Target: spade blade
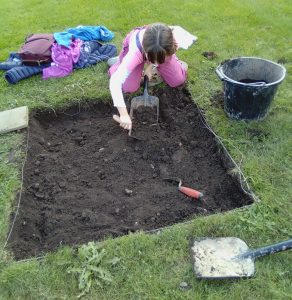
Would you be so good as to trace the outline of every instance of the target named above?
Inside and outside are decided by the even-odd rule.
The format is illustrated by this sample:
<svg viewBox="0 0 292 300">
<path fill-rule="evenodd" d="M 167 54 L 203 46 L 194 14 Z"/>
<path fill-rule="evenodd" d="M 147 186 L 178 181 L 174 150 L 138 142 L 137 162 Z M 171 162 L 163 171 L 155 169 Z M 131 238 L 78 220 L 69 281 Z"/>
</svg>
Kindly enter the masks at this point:
<svg viewBox="0 0 292 300">
<path fill-rule="evenodd" d="M 239 238 L 231 237 L 227 237 L 225 238 L 210 238 L 192 239 L 190 247 L 194 271 L 197 278 L 215 279 L 240 278 L 244 277 L 248 278 L 253 276 L 255 271 L 254 261 L 252 257 L 242 258 L 237 257 L 249 251 L 249 249 L 246 243 Z"/>
</svg>

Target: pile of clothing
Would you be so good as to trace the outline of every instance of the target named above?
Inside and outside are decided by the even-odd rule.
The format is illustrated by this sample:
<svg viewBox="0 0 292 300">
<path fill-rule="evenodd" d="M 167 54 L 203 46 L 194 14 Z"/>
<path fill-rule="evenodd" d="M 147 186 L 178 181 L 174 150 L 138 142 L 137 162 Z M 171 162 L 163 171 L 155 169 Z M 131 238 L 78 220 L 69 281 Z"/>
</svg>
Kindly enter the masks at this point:
<svg viewBox="0 0 292 300">
<path fill-rule="evenodd" d="M 46 79 L 54 77 L 61 77 L 68 76 L 74 69 L 85 68 L 106 60 L 117 55 L 117 49 L 115 45 L 109 44 L 101 44 L 100 42 L 109 42 L 114 36 L 114 34 L 104 26 L 79 26 L 75 28 L 71 28 L 63 32 L 54 33 L 54 37 L 55 41 L 52 46 L 51 53 L 52 63 L 47 63 L 34 66 L 24 65 L 19 54 L 15 52 L 10 53 L 9 58 L 4 62 L 0 63 L 0 70 L 6 70 L 4 76 L 8 83 L 14 84 L 21 80 L 42 72 L 42 78 Z"/>
</svg>

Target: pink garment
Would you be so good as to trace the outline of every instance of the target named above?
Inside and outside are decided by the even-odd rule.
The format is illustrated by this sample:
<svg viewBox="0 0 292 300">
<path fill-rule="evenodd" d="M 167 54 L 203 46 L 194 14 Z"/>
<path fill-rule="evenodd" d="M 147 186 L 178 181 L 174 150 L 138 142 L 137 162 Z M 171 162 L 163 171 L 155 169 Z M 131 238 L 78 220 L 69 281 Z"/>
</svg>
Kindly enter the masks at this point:
<svg viewBox="0 0 292 300">
<path fill-rule="evenodd" d="M 54 77 L 64 77 L 70 74 L 73 70 L 73 63 L 77 62 L 80 56 L 80 48 L 83 43 L 80 39 L 76 39 L 71 44 L 69 48 L 63 46 L 56 43 L 53 44 L 52 49 L 52 57 L 53 63 L 50 67 L 43 69 L 43 77 L 41 78 L 46 79 Z"/>
<path fill-rule="evenodd" d="M 127 74 L 124 80 L 122 78 L 122 88 L 123 92 L 134 92 L 138 90 L 140 86 L 140 83 L 144 65 L 147 61 L 145 57 L 138 48 L 136 44 L 136 39 L 135 37 L 141 29 L 139 28 L 133 30 L 128 34 L 123 42 L 123 47 L 119 56 L 118 62 L 111 67 L 108 72 L 110 77 L 115 73 L 124 60 L 127 55 L 132 57 L 126 59 L 126 64 L 125 69 L 127 70 Z M 184 83 L 187 77 L 187 73 L 183 66 L 175 54 L 171 56 L 166 58 L 165 63 L 158 65 L 157 69 L 159 73 L 162 78 L 169 86 L 174 87 L 178 86 Z M 130 42 L 132 50 L 135 46 L 136 50 L 129 52 Z"/>
</svg>

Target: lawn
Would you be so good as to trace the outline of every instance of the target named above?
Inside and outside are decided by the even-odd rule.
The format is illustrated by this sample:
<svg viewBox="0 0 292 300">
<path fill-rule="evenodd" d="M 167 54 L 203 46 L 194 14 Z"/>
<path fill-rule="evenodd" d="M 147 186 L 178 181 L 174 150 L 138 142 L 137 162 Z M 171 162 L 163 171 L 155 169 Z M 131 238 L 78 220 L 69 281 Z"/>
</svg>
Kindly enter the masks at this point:
<svg viewBox="0 0 292 300">
<path fill-rule="evenodd" d="M 247 280 L 219 281 L 197 281 L 192 271 L 188 246 L 190 237 L 211 236 L 235 236 L 244 240 L 252 248 L 287 239 L 292 236 L 291 216 L 292 178 L 292 88 L 292 50 L 291 46 L 292 18 L 291 1 L 252 0 L 242 1 L 229 0 L 185 1 L 79 1 L 75 0 L 57 1 L 20 0 L 10 1 L 0 0 L 3 16 L 0 20 L 1 35 L 0 42 L 0 61 L 5 61 L 10 52 L 18 49 L 27 33 L 56 32 L 79 25 L 103 25 L 115 33 L 114 43 L 120 51 L 122 39 L 133 27 L 158 21 L 173 25 L 179 25 L 198 36 L 198 42 L 187 50 L 179 50 L 178 56 L 189 64 L 188 88 L 193 99 L 203 111 L 209 123 L 232 155 L 246 176 L 250 185 L 261 201 L 250 206 L 223 214 L 196 218 L 189 224 L 173 226 L 159 234 L 150 235 L 141 233 L 103 241 L 101 247 L 106 251 L 101 266 L 112 274 L 112 283 L 100 286 L 93 284 L 87 299 L 227 299 L 292 299 L 291 272 L 292 259 L 291 252 L 284 252 L 260 259 L 256 263 L 257 272 L 255 278 Z M 25 155 L 24 134 L 20 132 L 0 135 L 0 299 L 73 299 L 79 294 L 78 285 L 75 275 L 67 272 L 68 268 L 79 265 L 75 250 L 68 247 L 61 248 L 58 252 L 50 253 L 42 258 L 17 263 L 4 247 L 9 229 L 9 216 L 16 208 L 17 193 L 21 185 L 21 170 Z M 235 121 L 227 118 L 222 108 L 212 105 L 211 97 L 223 88 L 214 71 L 220 62 L 236 56 L 255 56 L 282 62 L 287 70 L 286 78 L 280 87 L 267 118 L 259 122 Z M 2 76 L 0 80 L 0 110 L 26 105 L 31 109 L 55 109 L 86 100 L 111 101 L 108 88 L 107 67 L 104 62 L 96 66 L 75 72 L 66 78 L 43 81 L 39 75 L 25 80 L 13 86 L 7 84 Z M 213 60 L 208 60 L 201 53 L 205 51 L 216 51 L 217 57 Z M 189 285 L 184 289 L 180 288 L 181 281 Z M 106 261 L 113 259 L 112 263 L 106 266 Z"/>
</svg>

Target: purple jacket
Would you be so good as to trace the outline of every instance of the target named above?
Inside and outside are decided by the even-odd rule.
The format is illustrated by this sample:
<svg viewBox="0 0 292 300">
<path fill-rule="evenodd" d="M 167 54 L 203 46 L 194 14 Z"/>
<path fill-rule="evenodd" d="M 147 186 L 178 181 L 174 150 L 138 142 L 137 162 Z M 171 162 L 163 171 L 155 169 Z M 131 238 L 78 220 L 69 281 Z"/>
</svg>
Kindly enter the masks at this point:
<svg viewBox="0 0 292 300">
<path fill-rule="evenodd" d="M 70 74 L 73 70 L 73 63 L 76 63 L 78 61 L 80 54 L 80 48 L 83 42 L 81 40 L 77 39 L 73 42 L 72 42 L 69 48 L 63 46 L 56 43 L 53 44 L 52 49 L 52 58 L 53 62 L 51 66 L 47 68 L 43 69 L 43 79 L 47 79 L 53 77 L 64 77 Z"/>
</svg>

